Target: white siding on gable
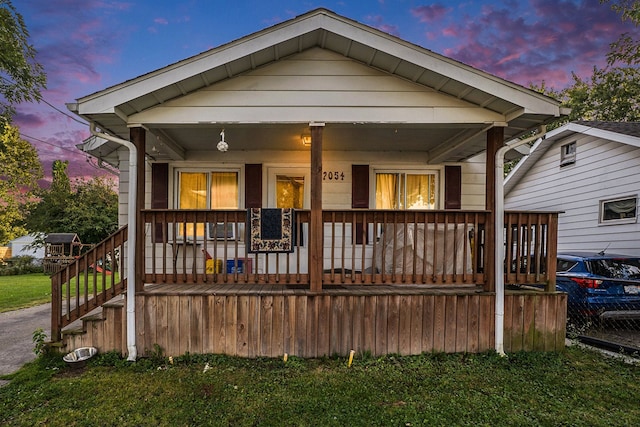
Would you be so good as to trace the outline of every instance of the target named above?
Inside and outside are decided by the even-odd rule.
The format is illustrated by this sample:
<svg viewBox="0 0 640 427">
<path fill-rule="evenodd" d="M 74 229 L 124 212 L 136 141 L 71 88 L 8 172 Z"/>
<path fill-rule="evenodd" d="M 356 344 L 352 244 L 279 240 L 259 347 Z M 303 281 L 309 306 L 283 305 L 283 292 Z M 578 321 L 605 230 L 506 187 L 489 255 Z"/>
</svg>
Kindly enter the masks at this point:
<svg viewBox="0 0 640 427">
<path fill-rule="evenodd" d="M 608 247 L 608 251 L 634 255 L 640 255 L 640 224 L 599 224 L 600 201 L 621 196 L 640 195 L 640 149 L 613 141 L 578 134 L 576 136 L 555 142 L 549 149 L 531 168 L 505 198 L 505 209 L 564 211 L 559 216 L 558 243 L 558 251 L 599 251 Z M 576 161 L 573 165 L 560 167 L 561 146 L 574 140 L 577 142 Z"/>
<path fill-rule="evenodd" d="M 131 116 L 129 123 L 163 123 L 190 124 L 210 121 L 213 116 L 219 122 L 283 122 L 282 118 L 287 117 L 287 122 L 308 122 L 311 116 L 317 121 L 340 123 L 360 122 L 445 123 L 481 123 L 505 120 L 504 116 L 453 97 L 442 94 L 424 86 L 402 79 L 364 65 L 338 54 L 318 48 L 314 48 L 264 67 L 231 78 Z"/>
</svg>

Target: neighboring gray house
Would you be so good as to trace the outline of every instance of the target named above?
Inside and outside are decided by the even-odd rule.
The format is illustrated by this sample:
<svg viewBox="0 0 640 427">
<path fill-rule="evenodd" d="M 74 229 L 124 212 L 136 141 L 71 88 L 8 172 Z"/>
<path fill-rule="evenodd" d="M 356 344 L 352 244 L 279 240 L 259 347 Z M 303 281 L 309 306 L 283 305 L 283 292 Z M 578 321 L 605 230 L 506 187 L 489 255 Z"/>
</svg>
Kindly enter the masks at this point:
<svg viewBox="0 0 640 427">
<path fill-rule="evenodd" d="M 636 255 L 640 255 L 640 225 L 638 221 L 638 199 L 640 191 L 640 122 L 617 122 L 577 121 L 565 125 L 548 133 L 545 139 L 538 140 L 532 148 L 530 154 L 522 159 L 505 179 L 505 209 L 564 211 L 559 217 L 558 234 L 558 251 L 600 251 L 605 249 L 609 252 Z"/>
<path fill-rule="evenodd" d="M 30 246 L 35 242 L 35 237 L 32 235 L 26 235 L 12 240 L 7 244 L 11 251 L 12 257 L 23 256 L 31 256 L 35 259 L 42 260 L 45 256 L 43 247 L 39 247 L 35 248 Z"/>
</svg>

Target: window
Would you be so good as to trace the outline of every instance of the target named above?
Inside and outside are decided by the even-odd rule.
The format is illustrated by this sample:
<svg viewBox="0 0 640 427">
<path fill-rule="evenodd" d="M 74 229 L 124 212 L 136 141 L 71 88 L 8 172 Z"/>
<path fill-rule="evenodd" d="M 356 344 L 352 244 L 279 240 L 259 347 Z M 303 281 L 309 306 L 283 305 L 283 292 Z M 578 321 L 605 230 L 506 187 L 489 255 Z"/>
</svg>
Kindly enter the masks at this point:
<svg viewBox="0 0 640 427">
<path fill-rule="evenodd" d="M 281 174 L 276 174 L 276 208 L 287 208 L 302 209 L 304 204 L 304 176 L 293 176 Z"/>
<path fill-rule="evenodd" d="M 561 160 L 560 165 L 561 167 L 569 165 L 574 164 L 576 160 L 576 141 L 569 143 L 561 146 Z"/>
<path fill-rule="evenodd" d="M 578 263 L 576 261 L 559 258 L 557 260 L 557 264 L 556 271 L 559 272 L 566 272 L 570 270 Z"/>
<path fill-rule="evenodd" d="M 375 192 L 376 198 L 375 205 L 376 209 L 435 209 L 437 206 L 437 177 L 436 173 L 381 172 L 380 172 L 376 174 L 376 188 Z"/>
<path fill-rule="evenodd" d="M 637 196 L 629 196 L 629 197 L 606 200 L 600 201 L 600 223 L 631 223 L 636 222 L 637 214 Z"/>
<path fill-rule="evenodd" d="M 239 192 L 238 171 L 185 172 L 178 172 L 178 182 L 177 209 L 239 209 Z M 186 236 L 194 236 L 193 224 L 186 224 Z M 204 236 L 204 224 L 198 224 L 195 235 L 199 236 Z M 179 227 L 178 233 L 181 235 L 183 231 L 183 227 Z"/>
</svg>

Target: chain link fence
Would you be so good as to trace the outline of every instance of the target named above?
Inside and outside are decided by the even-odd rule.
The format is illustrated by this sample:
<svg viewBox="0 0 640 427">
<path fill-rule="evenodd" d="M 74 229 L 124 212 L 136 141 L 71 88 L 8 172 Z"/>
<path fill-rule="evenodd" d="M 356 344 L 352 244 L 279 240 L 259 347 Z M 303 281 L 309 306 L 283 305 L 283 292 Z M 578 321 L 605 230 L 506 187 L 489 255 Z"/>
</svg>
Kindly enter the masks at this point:
<svg viewBox="0 0 640 427">
<path fill-rule="evenodd" d="M 591 256 L 559 254 L 557 266 L 557 290 L 568 292 L 567 323 L 567 337 L 576 338 L 586 342 L 632 353 L 640 353 L 640 258 L 624 257 L 617 255 L 599 254 Z"/>
</svg>

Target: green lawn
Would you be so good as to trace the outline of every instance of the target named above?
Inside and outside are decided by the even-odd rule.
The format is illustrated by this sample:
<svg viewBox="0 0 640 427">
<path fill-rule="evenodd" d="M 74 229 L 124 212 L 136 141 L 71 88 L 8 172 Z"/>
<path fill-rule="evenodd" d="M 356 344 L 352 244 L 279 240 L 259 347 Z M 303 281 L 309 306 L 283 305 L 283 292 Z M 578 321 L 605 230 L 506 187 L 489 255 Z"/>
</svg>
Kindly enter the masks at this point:
<svg viewBox="0 0 640 427">
<path fill-rule="evenodd" d="M 51 281 L 50 276 L 42 273 L 35 273 L 31 274 L 8 276 L 0 276 L 0 312 L 15 310 L 45 303 L 51 302 Z M 80 276 L 80 287 L 84 290 L 84 276 Z M 102 280 L 99 276 L 98 281 L 98 291 L 102 290 Z M 75 295 L 75 278 L 71 290 L 71 295 Z M 115 273 L 114 281 L 119 281 L 118 273 Z M 107 281 L 109 286 L 111 279 L 108 275 Z"/>
<path fill-rule="evenodd" d="M 49 276 L 42 273 L 35 273 L 31 274 L 8 276 L 0 276 L 0 312 L 9 311 L 41 304 L 51 302 L 51 281 Z"/>
<path fill-rule="evenodd" d="M 572 347 L 561 353 L 517 353 L 503 359 L 494 354 L 437 354 L 407 357 L 391 356 L 376 358 L 357 355 L 351 368 L 344 357 L 306 360 L 290 357 L 286 363 L 281 359 L 244 359 L 214 355 L 187 355 L 170 361 L 158 356 L 130 365 L 113 354 L 99 355 L 83 370 L 70 370 L 57 359 L 42 357 L 12 376 L 12 381 L 0 389 L 0 425 L 13 426 L 49 425 L 54 426 L 443 426 L 636 426 L 640 418 L 640 366 L 625 364 L 588 350 Z"/>
</svg>

